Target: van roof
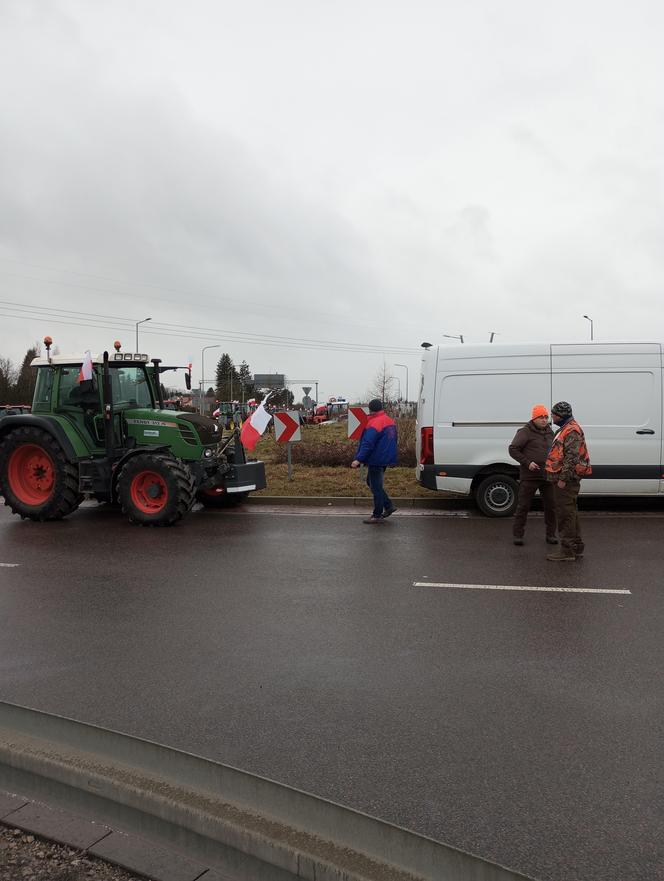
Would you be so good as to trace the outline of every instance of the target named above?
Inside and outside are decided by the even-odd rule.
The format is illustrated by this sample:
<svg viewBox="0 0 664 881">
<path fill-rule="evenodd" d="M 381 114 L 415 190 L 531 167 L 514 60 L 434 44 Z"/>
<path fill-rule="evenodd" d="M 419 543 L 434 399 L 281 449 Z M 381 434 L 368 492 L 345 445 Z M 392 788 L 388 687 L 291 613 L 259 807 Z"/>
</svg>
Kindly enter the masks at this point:
<svg viewBox="0 0 664 881">
<path fill-rule="evenodd" d="M 432 347 L 438 350 L 440 356 L 448 358 L 496 355 L 548 354 L 552 346 L 558 349 L 569 348 L 578 351 L 603 353 L 611 349 L 625 349 L 631 347 L 636 351 L 660 352 L 662 348 L 661 342 L 647 341 L 583 341 L 545 342 L 538 341 L 534 342 L 516 342 L 512 344 L 503 343 L 465 344 L 451 344 L 447 343 Z"/>
</svg>

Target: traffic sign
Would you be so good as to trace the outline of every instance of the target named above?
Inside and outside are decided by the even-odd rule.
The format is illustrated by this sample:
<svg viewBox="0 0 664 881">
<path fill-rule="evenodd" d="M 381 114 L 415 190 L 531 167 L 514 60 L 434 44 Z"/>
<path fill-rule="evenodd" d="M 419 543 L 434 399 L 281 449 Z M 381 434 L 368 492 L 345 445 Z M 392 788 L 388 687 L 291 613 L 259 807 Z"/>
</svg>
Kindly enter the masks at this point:
<svg viewBox="0 0 664 881">
<path fill-rule="evenodd" d="M 368 418 L 369 408 L 360 406 L 348 406 L 348 438 L 355 440 L 359 439 L 365 427 Z"/>
<path fill-rule="evenodd" d="M 310 386 L 303 386 L 302 389 L 305 395 L 308 396 L 310 391 L 312 387 Z"/>
<path fill-rule="evenodd" d="M 305 395 L 302 399 L 302 404 L 306 409 L 310 409 L 313 407 L 314 403 L 313 399 L 308 395 Z"/>
<path fill-rule="evenodd" d="M 299 414 L 297 411 L 274 412 L 275 439 L 279 443 L 288 443 L 297 441 L 301 441 L 301 436 Z"/>
</svg>

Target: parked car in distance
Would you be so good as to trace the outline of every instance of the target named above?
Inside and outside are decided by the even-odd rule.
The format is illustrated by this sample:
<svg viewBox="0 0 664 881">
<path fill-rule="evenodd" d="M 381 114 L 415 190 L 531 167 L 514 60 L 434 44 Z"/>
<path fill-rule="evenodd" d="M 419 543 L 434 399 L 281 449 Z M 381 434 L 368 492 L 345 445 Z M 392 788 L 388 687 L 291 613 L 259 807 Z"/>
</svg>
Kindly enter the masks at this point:
<svg viewBox="0 0 664 881">
<path fill-rule="evenodd" d="M 31 407 L 27 405 L 0 405 L 0 418 L 11 415 L 19 415 L 29 413 L 31 412 Z"/>
</svg>

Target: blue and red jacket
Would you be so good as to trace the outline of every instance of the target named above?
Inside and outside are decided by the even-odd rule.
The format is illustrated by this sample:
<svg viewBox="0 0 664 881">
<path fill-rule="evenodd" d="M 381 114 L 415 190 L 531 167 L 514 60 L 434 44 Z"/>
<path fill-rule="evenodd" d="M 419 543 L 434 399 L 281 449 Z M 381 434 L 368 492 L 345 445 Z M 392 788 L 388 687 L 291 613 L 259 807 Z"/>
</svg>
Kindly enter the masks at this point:
<svg viewBox="0 0 664 881">
<path fill-rule="evenodd" d="M 360 462 L 369 466 L 390 466 L 398 464 L 397 449 L 397 428 L 395 422 L 383 410 L 376 413 L 370 413 L 364 430 L 362 434 L 355 458 Z"/>
</svg>

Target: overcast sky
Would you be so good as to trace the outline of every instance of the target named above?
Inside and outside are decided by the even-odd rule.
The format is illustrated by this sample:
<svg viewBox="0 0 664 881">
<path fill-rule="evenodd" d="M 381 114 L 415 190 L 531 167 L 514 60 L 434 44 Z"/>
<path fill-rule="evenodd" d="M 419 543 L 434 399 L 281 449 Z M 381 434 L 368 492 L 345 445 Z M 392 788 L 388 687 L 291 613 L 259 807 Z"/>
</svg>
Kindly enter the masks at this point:
<svg viewBox="0 0 664 881">
<path fill-rule="evenodd" d="M 109 348 L 117 336 L 132 350 L 135 320 L 153 318 L 141 328 L 141 350 L 182 364 L 192 359 L 198 382 L 202 347 L 219 339 L 222 349 L 206 353 L 208 377 L 221 350 L 257 372 L 283 371 L 292 379 L 319 379 L 321 395 L 361 396 L 384 361 L 408 364 L 412 394 L 419 369 L 418 344 L 461 333 L 469 341 L 536 341 L 587 340 L 591 315 L 597 339 L 664 339 L 661 296 L 664 289 L 664 91 L 664 7 L 658 2 L 491 0 L 334 0 L 188 0 L 187 4 L 168 0 L 2 0 L 0 15 L 0 301 L 43 308 L 33 318 L 0 303 L 0 353 L 19 361 L 28 346 L 49 332 L 63 352 Z M 246 333 L 289 338 L 288 346 L 224 340 L 222 333 Z M 315 349 L 314 339 L 375 347 L 370 353 Z M 70 309 L 82 326 L 46 314 L 45 308 Z"/>
</svg>

